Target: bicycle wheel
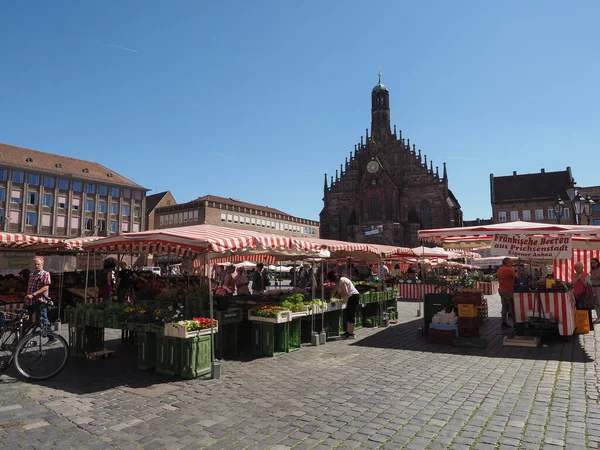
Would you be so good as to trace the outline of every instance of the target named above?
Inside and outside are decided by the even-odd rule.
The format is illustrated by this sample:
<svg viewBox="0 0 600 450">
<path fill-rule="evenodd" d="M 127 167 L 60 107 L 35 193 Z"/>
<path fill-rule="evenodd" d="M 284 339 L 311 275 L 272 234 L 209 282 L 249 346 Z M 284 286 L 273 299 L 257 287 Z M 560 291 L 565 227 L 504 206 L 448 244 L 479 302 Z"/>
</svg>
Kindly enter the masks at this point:
<svg viewBox="0 0 600 450">
<path fill-rule="evenodd" d="M 15 328 L 11 327 L 6 327 L 0 330 L 0 371 L 8 369 L 8 368 L 12 362 L 14 352 L 18 343 L 18 334 Z"/>
<path fill-rule="evenodd" d="M 24 337 L 19 343 L 15 351 L 15 364 L 20 374 L 24 377 L 33 380 L 44 380 L 52 377 L 61 371 L 66 364 L 68 357 L 68 345 L 65 339 L 61 336 L 52 332 L 43 333 L 38 331 Z M 52 344 L 48 344 L 47 340 L 53 337 L 57 340 Z"/>
</svg>

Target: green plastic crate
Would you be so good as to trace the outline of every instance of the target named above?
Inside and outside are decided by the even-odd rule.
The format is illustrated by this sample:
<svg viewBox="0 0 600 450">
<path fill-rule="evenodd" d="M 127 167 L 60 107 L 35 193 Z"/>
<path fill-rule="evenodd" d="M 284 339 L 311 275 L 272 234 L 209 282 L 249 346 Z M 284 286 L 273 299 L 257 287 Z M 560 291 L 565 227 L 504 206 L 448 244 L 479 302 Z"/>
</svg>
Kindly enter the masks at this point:
<svg viewBox="0 0 600 450">
<path fill-rule="evenodd" d="M 336 311 L 326 312 L 324 316 L 324 327 L 326 331 L 328 337 L 333 337 L 342 335 L 345 331 L 344 324 L 345 326 L 344 319 L 343 310 L 338 310 Z"/>
<path fill-rule="evenodd" d="M 448 312 L 452 311 L 454 307 L 453 298 L 452 294 L 425 294 L 424 299 L 424 327 L 425 331 L 427 331 L 434 315 L 438 312 L 442 310 Z"/>
<path fill-rule="evenodd" d="M 180 375 L 181 371 L 181 341 L 185 340 L 171 337 L 157 336 L 157 349 L 156 372 L 173 376 Z"/>
<path fill-rule="evenodd" d="M 104 328 L 118 329 L 122 329 L 124 327 L 125 323 L 121 318 L 120 316 L 112 315 L 108 316 L 104 316 Z"/>
<path fill-rule="evenodd" d="M 456 337 L 453 342 L 454 346 L 462 347 L 481 348 L 487 348 L 487 340 L 480 338 L 472 338 Z"/>
<path fill-rule="evenodd" d="M 369 291 L 370 292 L 365 292 L 361 294 L 360 293 L 359 302 L 361 304 L 367 304 L 371 302 L 371 292 Z"/>
<path fill-rule="evenodd" d="M 301 322 L 300 318 L 295 320 L 292 320 L 289 324 L 288 328 L 289 332 L 288 337 L 288 351 L 293 351 L 301 349 Z"/>
<path fill-rule="evenodd" d="M 223 325 L 234 324 L 241 323 L 243 319 L 242 309 L 238 308 L 232 308 L 234 309 L 229 309 L 225 311 L 214 311 L 214 317 L 218 322 L 220 328 Z M 207 315 L 203 317 L 210 317 Z"/>
<path fill-rule="evenodd" d="M 192 338 L 178 340 L 182 341 L 180 345 L 181 351 L 181 370 L 180 375 L 185 378 L 194 378 L 211 373 L 211 339 L 210 335 L 205 335 Z"/>
<path fill-rule="evenodd" d="M 128 330 L 136 332 L 143 332 L 150 331 L 153 324 L 142 323 L 130 322 L 126 322 L 124 327 Z"/>
<path fill-rule="evenodd" d="M 65 310 L 65 322 L 72 326 L 78 325 L 77 324 L 77 309 L 71 306 L 67 306 Z"/>
<path fill-rule="evenodd" d="M 155 333 L 147 332 L 137 332 L 135 335 L 137 351 L 137 368 L 143 370 L 152 370 L 156 368 L 157 362 L 157 336 Z"/>
<path fill-rule="evenodd" d="M 219 332 L 215 334 L 215 354 L 216 358 L 221 359 L 238 356 L 238 329 L 239 325 L 236 323 L 222 325 L 219 322 Z"/>
<path fill-rule="evenodd" d="M 382 318 L 379 316 L 365 316 L 363 319 L 363 326 L 365 327 L 369 327 L 369 328 L 382 326 Z"/>
<path fill-rule="evenodd" d="M 71 355 L 84 357 L 88 353 L 98 351 L 104 349 L 104 328 L 85 326 L 69 326 L 69 350 Z"/>
<path fill-rule="evenodd" d="M 162 324 L 148 324 L 147 328 L 147 332 L 156 334 L 158 336 L 164 336 L 165 330 L 165 325 L 161 323 Z"/>
<path fill-rule="evenodd" d="M 252 354 L 259 356 L 275 356 L 289 351 L 289 322 L 277 324 L 257 321 L 252 321 Z"/>
<path fill-rule="evenodd" d="M 356 311 L 355 320 L 355 330 L 361 329 L 363 326 L 363 309 L 362 305 L 358 304 Z M 346 319 L 344 320 L 344 324 L 345 326 Z"/>
</svg>

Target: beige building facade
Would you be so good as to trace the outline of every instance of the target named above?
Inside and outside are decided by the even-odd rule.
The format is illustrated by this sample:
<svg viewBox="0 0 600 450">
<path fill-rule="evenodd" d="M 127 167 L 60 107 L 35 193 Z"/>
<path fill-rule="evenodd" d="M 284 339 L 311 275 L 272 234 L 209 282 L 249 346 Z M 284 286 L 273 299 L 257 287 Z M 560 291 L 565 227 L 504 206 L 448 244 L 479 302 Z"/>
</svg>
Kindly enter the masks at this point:
<svg viewBox="0 0 600 450">
<path fill-rule="evenodd" d="M 269 207 L 243 202 L 236 199 L 220 197 L 212 195 L 206 195 L 190 202 L 175 205 L 156 208 L 155 213 L 155 228 L 168 228 L 192 225 L 207 224 L 262 232 L 269 234 L 275 234 L 288 236 L 319 237 L 319 222 L 292 216 L 282 211 Z"/>
<path fill-rule="evenodd" d="M 146 229 L 146 189 L 98 163 L 4 144 L 0 144 L 0 230 L 55 237 L 106 236 L 112 234 L 142 231 Z"/>
</svg>

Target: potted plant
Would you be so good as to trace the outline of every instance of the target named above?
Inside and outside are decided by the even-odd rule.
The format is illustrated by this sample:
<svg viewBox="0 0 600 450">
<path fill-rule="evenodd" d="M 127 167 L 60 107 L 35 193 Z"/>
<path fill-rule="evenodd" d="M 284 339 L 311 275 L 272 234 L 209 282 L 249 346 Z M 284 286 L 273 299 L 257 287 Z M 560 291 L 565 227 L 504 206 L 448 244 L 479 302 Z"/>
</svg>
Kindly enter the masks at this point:
<svg viewBox="0 0 600 450">
<path fill-rule="evenodd" d="M 291 321 L 291 311 L 287 308 L 275 305 L 257 305 L 248 311 L 248 320 L 253 321 L 258 321 L 274 323 L 283 323 Z"/>
</svg>

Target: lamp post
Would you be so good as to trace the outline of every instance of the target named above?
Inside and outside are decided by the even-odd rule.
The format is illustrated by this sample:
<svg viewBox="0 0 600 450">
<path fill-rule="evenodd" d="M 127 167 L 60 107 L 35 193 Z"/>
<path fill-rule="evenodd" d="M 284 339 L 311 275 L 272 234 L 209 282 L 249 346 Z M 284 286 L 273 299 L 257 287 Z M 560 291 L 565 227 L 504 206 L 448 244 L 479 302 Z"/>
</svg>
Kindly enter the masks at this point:
<svg viewBox="0 0 600 450">
<path fill-rule="evenodd" d="M 559 195 L 552 206 L 554 211 L 557 222 L 559 225 L 561 222 L 561 218 L 563 217 L 564 213 L 564 207 L 565 203 L 564 202 Z"/>
<path fill-rule="evenodd" d="M 586 217 L 587 221 L 587 224 L 590 225 L 591 219 L 593 215 L 594 211 L 595 202 L 590 196 L 586 194 L 584 201 L 583 213 Z"/>
</svg>

